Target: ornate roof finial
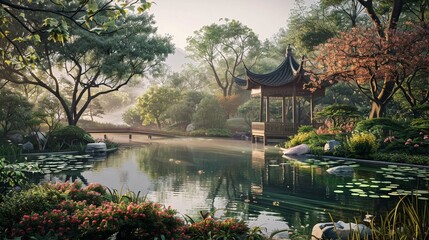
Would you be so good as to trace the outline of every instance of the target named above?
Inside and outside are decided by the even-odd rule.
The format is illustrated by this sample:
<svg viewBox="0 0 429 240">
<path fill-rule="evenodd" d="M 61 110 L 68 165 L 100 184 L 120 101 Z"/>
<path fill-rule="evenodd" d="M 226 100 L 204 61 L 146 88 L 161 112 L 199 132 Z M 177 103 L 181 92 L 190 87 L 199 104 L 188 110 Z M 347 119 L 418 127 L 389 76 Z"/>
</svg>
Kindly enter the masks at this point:
<svg viewBox="0 0 429 240">
<path fill-rule="evenodd" d="M 289 43 L 288 46 L 286 50 L 286 54 L 285 55 L 286 57 L 291 54 L 292 49 L 291 48 Z"/>
</svg>

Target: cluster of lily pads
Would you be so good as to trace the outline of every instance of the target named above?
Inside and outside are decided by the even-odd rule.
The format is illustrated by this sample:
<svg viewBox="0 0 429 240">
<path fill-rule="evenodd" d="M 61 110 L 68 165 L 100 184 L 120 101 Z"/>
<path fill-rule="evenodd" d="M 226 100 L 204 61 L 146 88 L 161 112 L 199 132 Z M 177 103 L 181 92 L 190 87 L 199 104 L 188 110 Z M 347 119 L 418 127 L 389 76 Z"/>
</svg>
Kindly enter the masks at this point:
<svg viewBox="0 0 429 240">
<path fill-rule="evenodd" d="M 88 169 L 93 167 L 93 163 L 92 165 L 90 161 L 94 158 L 90 155 L 51 155 L 47 156 L 38 156 L 37 159 L 29 162 L 35 164 L 39 167 L 41 173 L 46 174 L 55 173 L 59 173 L 67 171 L 72 171 L 83 170 Z"/>
<path fill-rule="evenodd" d="M 421 200 L 429 201 L 429 189 L 412 189 L 419 187 L 416 185 L 412 186 L 411 189 L 401 189 L 401 184 L 405 184 L 407 182 L 417 180 L 423 181 L 420 185 L 427 188 L 429 179 L 429 170 L 410 166 L 389 165 L 386 167 L 382 167 L 375 173 L 382 174 L 381 178 L 386 179 L 382 181 L 374 178 L 364 179 L 359 179 L 353 178 L 351 182 L 348 182 L 344 185 L 337 185 L 337 189 L 333 191 L 338 194 L 349 193 L 353 196 L 376 198 L 389 198 L 392 196 L 402 196 L 411 195 L 416 196 Z"/>
</svg>

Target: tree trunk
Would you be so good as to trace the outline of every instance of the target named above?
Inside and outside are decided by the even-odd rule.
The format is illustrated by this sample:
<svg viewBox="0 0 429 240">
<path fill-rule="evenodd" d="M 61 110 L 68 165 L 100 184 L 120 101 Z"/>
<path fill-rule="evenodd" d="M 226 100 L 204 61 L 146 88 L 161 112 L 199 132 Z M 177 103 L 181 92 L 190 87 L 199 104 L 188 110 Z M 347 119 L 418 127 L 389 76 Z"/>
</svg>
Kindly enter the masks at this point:
<svg viewBox="0 0 429 240">
<path fill-rule="evenodd" d="M 387 104 L 384 104 L 373 102 L 371 108 L 371 110 L 369 116 L 370 119 L 377 118 L 379 118 L 384 117 L 385 113 L 386 106 L 385 105 Z"/>
<path fill-rule="evenodd" d="M 369 116 L 370 119 L 384 117 L 387 103 L 392 99 L 395 86 L 395 82 L 390 78 L 386 75 L 385 77 L 382 88 L 378 95 L 374 96 L 375 100 L 373 100 L 370 113 Z"/>
</svg>

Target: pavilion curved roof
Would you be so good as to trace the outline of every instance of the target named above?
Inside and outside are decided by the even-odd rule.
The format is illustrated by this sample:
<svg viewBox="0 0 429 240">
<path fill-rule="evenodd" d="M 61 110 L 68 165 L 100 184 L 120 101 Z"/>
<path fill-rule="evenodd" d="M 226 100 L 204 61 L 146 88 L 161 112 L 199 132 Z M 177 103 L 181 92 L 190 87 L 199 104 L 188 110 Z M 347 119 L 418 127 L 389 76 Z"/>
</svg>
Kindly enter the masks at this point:
<svg viewBox="0 0 429 240">
<path fill-rule="evenodd" d="M 246 67 L 245 66 L 246 71 L 247 79 L 237 78 L 239 77 L 233 77 L 236 84 L 241 87 L 248 90 L 259 86 L 277 87 L 286 85 L 296 81 L 298 76 L 302 73 L 302 62 L 298 63 L 293 56 L 290 48 L 288 48 L 287 53 L 283 61 L 276 69 L 271 72 L 263 74 L 253 72 Z"/>
</svg>

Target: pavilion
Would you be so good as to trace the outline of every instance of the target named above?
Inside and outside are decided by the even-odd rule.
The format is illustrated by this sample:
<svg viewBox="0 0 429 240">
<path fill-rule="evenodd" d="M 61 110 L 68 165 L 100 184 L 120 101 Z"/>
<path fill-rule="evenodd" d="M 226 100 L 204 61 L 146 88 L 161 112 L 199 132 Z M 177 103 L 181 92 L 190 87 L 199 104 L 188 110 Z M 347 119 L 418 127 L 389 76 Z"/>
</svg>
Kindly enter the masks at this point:
<svg viewBox="0 0 429 240">
<path fill-rule="evenodd" d="M 324 96 L 324 89 L 319 89 L 313 92 L 304 88 L 304 84 L 308 83 L 309 79 L 305 74 L 303 67 L 303 59 L 299 64 L 292 55 L 292 50 L 288 46 L 284 60 L 276 69 L 271 72 L 263 74 L 252 72 L 245 66 L 247 78 L 245 79 L 234 77 L 236 84 L 242 88 L 247 90 L 251 90 L 251 97 L 260 97 L 260 103 L 259 122 L 252 122 L 252 142 L 256 141 L 258 137 L 262 137 L 264 144 L 267 144 L 267 139 L 272 138 L 286 139 L 297 132 L 300 125 L 316 125 L 313 121 L 314 98 L 320 96 Z M 281 98 L 281 118 L 276 121 L 270 118 L 270 99 L 277 99 Z M 309 103 L 307 115 L 301 106 L 303 102 Z"/>
</svg>

